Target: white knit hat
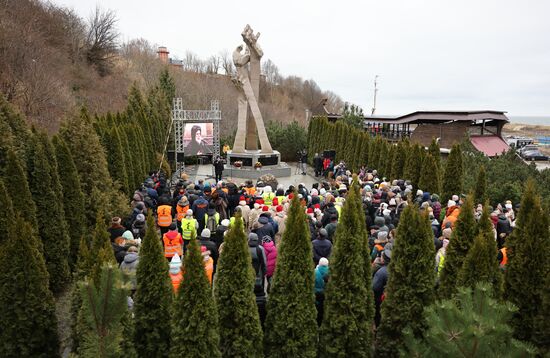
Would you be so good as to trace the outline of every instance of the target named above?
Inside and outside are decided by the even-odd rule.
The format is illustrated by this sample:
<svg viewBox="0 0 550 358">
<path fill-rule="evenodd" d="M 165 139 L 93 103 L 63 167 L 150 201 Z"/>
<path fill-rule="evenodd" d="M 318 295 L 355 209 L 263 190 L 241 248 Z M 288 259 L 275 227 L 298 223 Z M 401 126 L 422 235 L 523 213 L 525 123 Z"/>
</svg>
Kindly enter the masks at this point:
<svg viewBox="0 0 550 358">
<path fill-rule="evenodd" d="M 329 262 L 327 258 L 323 257 L 319 260 L 319 266 L 328 266 Z"/>
</svg>

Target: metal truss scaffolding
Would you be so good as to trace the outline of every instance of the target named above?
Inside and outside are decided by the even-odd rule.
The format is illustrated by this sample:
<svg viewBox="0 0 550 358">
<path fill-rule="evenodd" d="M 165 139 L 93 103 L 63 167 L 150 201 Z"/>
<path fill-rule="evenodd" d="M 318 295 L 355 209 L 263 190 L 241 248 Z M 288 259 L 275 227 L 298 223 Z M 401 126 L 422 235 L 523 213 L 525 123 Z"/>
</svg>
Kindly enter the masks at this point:
<svg viewBox="0 0 550 358">
<path fill-rule="evenodd" d="M 211 105 L 209 110 L 183 110 L 182 98 L 174 98 L 173 103 L 172 120 L 174 128 L 174 140 L 175 146 L 176 168 L 177 171 L 182 171 L 184 167 L 184 163 L 177 160 L 179 154 L 183 153 L 185 156 L 184 147 L 184 131 L 186 123 L 213 123 L 213 154 L 215 157 L 220 155 L 220 127 L 221 114 L 219 100 L 212 100 Z"/>
</svg>

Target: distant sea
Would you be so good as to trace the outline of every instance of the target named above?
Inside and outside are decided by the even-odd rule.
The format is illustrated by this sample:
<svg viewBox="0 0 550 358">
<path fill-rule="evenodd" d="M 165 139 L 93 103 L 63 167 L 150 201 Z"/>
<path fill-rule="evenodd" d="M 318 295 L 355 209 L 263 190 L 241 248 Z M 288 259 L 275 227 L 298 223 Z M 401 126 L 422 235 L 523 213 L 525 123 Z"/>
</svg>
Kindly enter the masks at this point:
<svg viewBox="0 0 550 358">
<path fill-rule="evenodd" d="M 550 115 L 548 116 L 508 116 L 508 117 L 512 123 L 518 123 L 536 125 L 543 125 L 550 126 Z"/>
</svg>

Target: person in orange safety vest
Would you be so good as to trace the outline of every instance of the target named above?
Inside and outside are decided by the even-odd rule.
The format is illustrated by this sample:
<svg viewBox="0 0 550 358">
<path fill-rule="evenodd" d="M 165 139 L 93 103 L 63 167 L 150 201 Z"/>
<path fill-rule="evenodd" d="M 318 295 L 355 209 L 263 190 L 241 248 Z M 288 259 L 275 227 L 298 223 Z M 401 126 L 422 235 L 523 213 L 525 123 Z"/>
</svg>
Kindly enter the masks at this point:
<svg viewBox="0 0 550 358">
<path fill-rule="evenodd" d="M 169 227 L 169 231 L 163 235 L 164 253 L 166 258 L 170 260 L 175 254 L 182 256 L 183 254 L 183 240 L 181 234 L 177 230 L 176 223 L 172 223 Z"/>
</svg>

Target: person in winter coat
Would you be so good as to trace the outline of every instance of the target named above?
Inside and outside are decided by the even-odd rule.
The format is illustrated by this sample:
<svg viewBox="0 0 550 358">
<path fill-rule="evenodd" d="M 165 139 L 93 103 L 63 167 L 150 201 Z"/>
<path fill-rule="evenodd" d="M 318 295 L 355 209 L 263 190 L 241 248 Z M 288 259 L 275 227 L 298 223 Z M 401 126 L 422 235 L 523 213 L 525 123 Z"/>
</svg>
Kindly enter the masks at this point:
<svg viewBox="0 0 550 358">
<path fill-rule="evenodd" d="M 251 229 L 256 223 L 260 216 L 262 212 L 260 201 L 256 201 L 254 204 L 253 209 L 250 210 L 248 218 L 248 228 Z"/>
<path fill-rule="evenodd" d="M 330 221 L 330 219 L 331 215 L 335 215 L 337 222 L 339 217 L 337 209 L 335 207 L 334 202 L 329 202 L 326 206 L 324 211 L 323 212 L 322 224 L 324 228 Z"/>
<path fill-rule="evenodd" d="M 503 233 L 505 235 L 503 236 L 508 236 L 512 231 L 512 229 L 510 221 L 506 214 L 502 213 L 498 215 L 498 220 L 496 225 L 497 237 L 501 237 Z"/>
<path fill-rule="evenodd" d="M 437 280 L 439 280 L 439 277 L 443 269 L 445 261 L 446 253 L 446 249 L 449 243 L 449 239 L 443 239 L 442 247 L 438 250 L 436 255 L 435 262 L 435 268 L 437 276 Z"/>
<path fill-rule="evenodd" d="M 432 194 L 431 201 L 432 201 L 432 205 L 431 206 L 433 210 L 433 214 L 436 219 L 438 219 L 440 218 L 441 210 L 441 205 L 439 196 L 436 194 Z"/>
<path fill-rule="evenodd" d="M 275 270 L 277 258 L 278 251 L 275 245 L 273 240 L 267 236 L 262 238 L 262 246 L 266 255 L 266 276 L 268 284 L 267 291 L 270 291 L 271 284 L 271 280 Z"/>
<path fill-rule="evenodd" d="M 143 239 L 145 236 L 146 231 L 147 227 L 146 224 L 145 215 L 141 214 L 138 214 L 136 218 L 132 225 L 132 233 L 134 237 L 134 239 L 138 240 L 139 239 Z"/>
<path fill-rule="evenodd" d="M 235 211 L 240 210 L 241 215 L 245 229 L 249 227 L 249 222 L 251 209 L 250 208 L 247 204 L 246 199 L 244 196 L 240 196 L 238 205 L 235 209 Z"/>
<path fill-rule="evenodd" d="M 266 214 L 261 214 L 258 220 L 259 227 L 252 231 L 258 235 L 258 237 L 263 239 L 264 236 L 268 236 L 273 240 L 275 236 L 275 231 L 272 225 L 269 221 L 269 219 Z"/>
<path fill-rule="evenodd" d="M 111 245 L 112 245 L 114 255 L 117 262 L 120 265 L 124 259 L 124 258 L 126 254 L 125 245 L 125 241 L 123 237 L 117 237 Z"/>
<path fill-rule="evenodd" d="M 138 249 L 134 246 L 128 247 L 128 249 L 122 263 L 120 264 L 120 268 L 122 272 L 129 280 L 131 290 L 133 295 L 137 287 L 136 275 L 137 267 L 139 260 Z"/>
<path fill-rule="evenodd" d="M 328 235 L 328 240 L 331 240 L 329 241 L 334 242 L 334 236 L 338 223 L 338 219 L 336 215 L 332 215 L 330 218 L 330 222 L 325 227 L 326 230 Z"/>
<path fill-rule="evenodd" d="M 177 254 L 172 257 L 172 258 L 169 265 L 169 274 L 173 288 L 175 294 L 177 294 L 181 282 L 183 278 L 183 273 L 182 275 L 181 269 L 182 263 L 180 258 Z"/>
<path fill-rule="evenodd" d="M 258 308 L 261 323 L 263 328 L 266 315 L 266 303 L 265 280 L 267 269 L 267 260 L 264 248 L 260 245 L 258 236 L 254 233 L 250 233 L 248 239 L 248 243 L 251 260 L 255 275 L 255 279 L 254 292 L 256 296 L 256 301 Z"/>
<path fill-rule="evenodd" d="M 218 252 L 218 248 L 216 244 L 211 239 L 211 233 L 209 229 L 206 228 L 202 230 L 200 237 L 200 245 L 206 247 L 206 249 L 210 251 L 210 256 L 212 257 L 214 266 L 213 265 L 213 270 L 215 273 L 219 255 Z"/>
<path fill-rule="evenodd" d="M 313 240 L 312 244 L 313 254 L 313 258 L 315 265 L 319 264 L 319 260 L 324 257 L 325 258 L 329 258 L 331 254 L 332 250 L 332 243 L 328 239 L 328 234 L 326 229 L 322 228 L 319 231 L 319 235 L 317 239 Z"/>
<path fill-rule="evenodd" d="M 111 226 L 107 229 L 110 235 L 111 242 L 113 242 L 115 238 L 122 236 L 126 229 L 125 227 L 121 225 L 122 221 L 120 217 L 113 217 L 111 222 Z"/>
<path fill-rule="evenodd" d="M 323 257 L 319 259 L 319 263 L 315 269 L 315 294 L 316 298 L 317 318 L 317 322 L 319 327 L 322 322 L 324 310 L 323 311 L 324 301 L 324 292 L 326 283 L 329 277 L 329 268 L 328 266 L 329 262 L 327 258 Z"/>
<path fill-rule="evenodd" d="M 283 235 L 286 229 L 286 215 L 283 209 L 283 205 L 278 205 L 275 210 L 276 210 L 276 213 L 274 218 L 272 219 L 277 223 L 278 227 L 278 231 L 275 236 L 275 242 L 278 244 L 282 238 Z"/>
<path fill-rule="evenodd" d="M 376 272 L 373 277 L 372 286 L 375 298 L 375 324 L 377 328 L 380 324 L 381 318 L 380 309 L 383 298 L 385 288 L 388 281 L 389 275 L 388 268 L 391 258 L 392 244 L 388 243 L 384 248 L 381 256 L 381 260 L 382 266 Z"/>
<path fill-rule="evenodd" d="M 446 212 L 445 218 L 442 223 L 442 227 L 444 227 L 447 222 L 451 222 L 451 227 L 454 228 L 455 223 L 460 213 L 460 207 L 456 205 L 456 202 L 452 200 L 449 200 Z"/>
<path fill-rule="evenodd" d="M 207 200 L 201 196 L 199 196 L 197 200 L 195 200 L 192 206 L 192 210 L 193 214 L 199 225 L 199 231 L 203 231 L 201 230 L 205 228 L 205 216 L 208 210 L 209 204 Z"/>
</svg>

